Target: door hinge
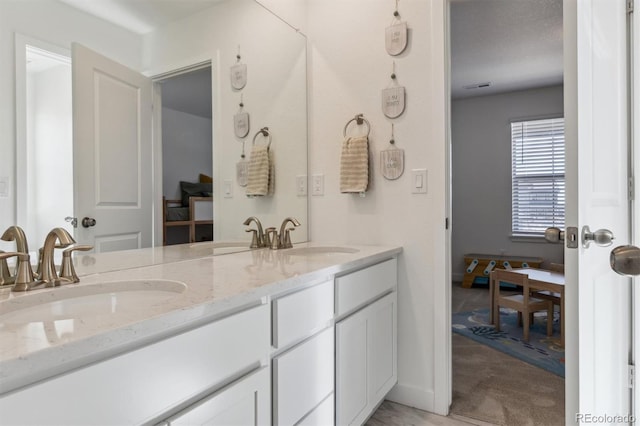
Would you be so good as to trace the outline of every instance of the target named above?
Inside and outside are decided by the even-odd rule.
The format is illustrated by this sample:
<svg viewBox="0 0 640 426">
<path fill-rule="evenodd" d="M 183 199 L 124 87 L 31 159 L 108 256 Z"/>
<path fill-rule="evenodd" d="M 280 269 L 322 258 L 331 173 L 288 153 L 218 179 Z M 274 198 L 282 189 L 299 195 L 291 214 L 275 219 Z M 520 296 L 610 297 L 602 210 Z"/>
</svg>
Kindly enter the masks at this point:
<svg viewBox="0 0 640 426">
<path fill-rule="evenodd" d="M 448 230 L 449 228 L 449 218 L 447 218 L 449 217 L 445 218 L 445 229 Z"/>
<path fill-rule="evenodd" d="M 629 380 L 628 387 L 632 389 L 634 388 L 635 384 L 635 366 L 633 365 L 628 365 L 628 373 Z"/>
<path fill-rule="evenodd" d="M 627 13 L 632 13 L 634 9 L 634 0 L 627 0 Z"/>
</svg>

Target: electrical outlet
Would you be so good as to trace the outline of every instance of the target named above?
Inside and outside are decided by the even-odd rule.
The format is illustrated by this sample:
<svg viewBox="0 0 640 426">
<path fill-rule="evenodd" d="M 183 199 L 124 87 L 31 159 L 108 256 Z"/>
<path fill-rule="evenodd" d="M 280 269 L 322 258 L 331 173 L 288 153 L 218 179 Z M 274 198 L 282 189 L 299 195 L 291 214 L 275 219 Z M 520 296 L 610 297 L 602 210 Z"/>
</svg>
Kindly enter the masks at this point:
<svg viewBox="0 0 640 426">
<path fill-rule="evenodd" d="M 316 174 L 312 176 L 312 195 L 315 196 L 323 196 L 324 194 L 324 175 L 322 174 Z"/>
</svg>

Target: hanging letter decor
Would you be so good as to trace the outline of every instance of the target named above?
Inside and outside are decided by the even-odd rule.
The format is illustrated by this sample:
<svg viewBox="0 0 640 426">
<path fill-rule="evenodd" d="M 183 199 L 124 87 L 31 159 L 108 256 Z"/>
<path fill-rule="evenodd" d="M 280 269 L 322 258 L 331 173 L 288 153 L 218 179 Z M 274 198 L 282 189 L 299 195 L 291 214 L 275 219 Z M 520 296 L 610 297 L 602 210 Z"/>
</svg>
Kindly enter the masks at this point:
<svg viewBox="0 0 640 426">
<path fill-rule="evenodd" d="M 396 0 L 396 9 L 394 13 L 394 19 L 392 25 L 386 28 L 385 39 L 385 45 L 387 53 L 392 56 L 396 56 L 402 53 L 406 48 L 408 44 L 408 32 L 407 23 L 400 21 L 400 16 L 397 8 L 398 4 Z"/>
<path fill-rule="evenodd" d="M 234 115 L 234 129 L 236 137 L 243 138 L 247 136 L 250 130 L 249 121 L 249 114 L 245 112 L 241 112 L 243 113 L 238 113 Z"/>
<path fill-rule="evenodd" d="M 394 137 L 394 126 L 392 122 L 392 136 L 390 141 L 391 149 L 380 151 L 380 166 L 383 176 L 388 180 L 396 180 L 404 173 L 404 150 L 396 147 Z"/>
<path fill-rule="evenodd" d="M 247 68 L 246 64 L 240 64 L 241 57 L 238 46 L 238 54 L 236 55 L 237 63 L 230 68 L 231 85 L 233 89 L 240 90 L 244 88 L 247 82 Z"/>
<path fill-rule="evenodd" d="M 393 66 L 394 70 L 391 76 L 391 78 L 394 85 L 388 88 L 382 90 L 382 110 L 385 116 L 389 118 L 397 118 L 404 112 L 405 106 L 405 87 L 397 85 L 395 70 L 395 62 Z"/>
<path fill-rule="evenodd" d="M 240 187 L 246 187 L 248 183 L 248 175 L 249 161 L 247 161 L 245 155 L 244 142 L 243 140 L 243 145 L 241 157 L 240 161 L 236 163 L 236 181 Z"/>
</svg>

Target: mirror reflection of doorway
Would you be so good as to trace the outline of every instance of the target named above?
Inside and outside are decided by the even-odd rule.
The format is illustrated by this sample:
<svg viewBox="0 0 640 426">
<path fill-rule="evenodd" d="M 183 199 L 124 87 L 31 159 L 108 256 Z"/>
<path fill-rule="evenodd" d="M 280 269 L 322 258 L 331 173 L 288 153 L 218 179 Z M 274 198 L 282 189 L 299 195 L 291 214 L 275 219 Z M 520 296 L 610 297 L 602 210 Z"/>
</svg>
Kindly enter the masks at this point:
<svg viewBox="0 0 640 426">
<path fill-rule="evenodd" d="M 18 157 L 17 180 L 19 191 L 18 221 L 22 225 L 30 239 L 32 258 L 37 258 L 37 245 L 43 241 L 51 228 L 63 227 L 73 234 L 73 228 L 70 223 L 65 222 L 65 217 L 73 215 L 73 158 L 72 91 L 71 62 L 70 57 L 50 50 L 34 41 L 27 41 L 17 36 L 17 47 L 25 56 L 24 67 L 25 72 L 16 75 L 24 78 L 25 108 L 19 110 L 23 114 L 24 124 L 18 130 L 18 137 L 22 139 L 24 149 L 19 150 Z"/>
<path fill-rule="evenodd" d="M 213 201 L 206 198 L 212 198 L 211 180 L 213 175 L 212 123 L 212 93 L 211 66 L 207 65 L 174 75 L 160 80 L 162 105 L 162 159 L 163 219 L 164 241 L 166 245 L 213 240 Z M 189 203 L 189 196 L 193 196 L 197 202 Z"/>
</svg>

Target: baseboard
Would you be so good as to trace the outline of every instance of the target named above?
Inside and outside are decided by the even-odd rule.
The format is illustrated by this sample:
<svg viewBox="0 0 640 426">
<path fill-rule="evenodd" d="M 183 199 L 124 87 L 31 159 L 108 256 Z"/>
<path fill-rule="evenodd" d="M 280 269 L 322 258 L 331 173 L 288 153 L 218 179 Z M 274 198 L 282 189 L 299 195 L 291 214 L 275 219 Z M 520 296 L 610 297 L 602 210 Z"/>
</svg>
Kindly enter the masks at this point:
<svg viewBox="0 0 640 426">
<path fill-rule="evenodd" d="M 396 384 L 386 396 L 385 399 L 407 406 L 431 412 L 435 412 L 435 396 L 433 390 L 424 390 L 410 385 Z"/>
<path fill-rule="evenodd" d="M 452 278 L 452 281 L 455 282 L 461 282 L 463 281 L 464 273 L 453 273 L 451 274 Z"/>
</svg>

